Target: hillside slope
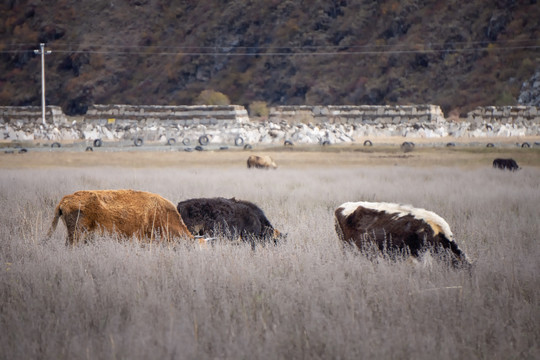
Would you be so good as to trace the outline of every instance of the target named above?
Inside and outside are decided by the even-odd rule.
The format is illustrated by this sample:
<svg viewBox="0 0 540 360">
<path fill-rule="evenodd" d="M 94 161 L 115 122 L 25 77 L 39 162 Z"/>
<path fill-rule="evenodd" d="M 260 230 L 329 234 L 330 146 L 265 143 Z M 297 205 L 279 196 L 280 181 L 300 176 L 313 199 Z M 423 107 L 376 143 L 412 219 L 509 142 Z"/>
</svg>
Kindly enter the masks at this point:
<svg viewBox="0 0 540 360">
<path fill-rule="evenodd" d="M 61 0 L 50 2 L 30 0 L 12 0 L 0 4 L 0 105 L 40 105 L 40 58 L 32 52 L 44 41 L 52 54 L 46 56 L 47 103 L 62 106 L 67 114 L 85 113 L 87 105 L 95 103 L 154 104 L 191 104 L 202 90 L 213 89 L 227 95 L 233 103 L 245 105 L 257 100 L 273 104 L 394 104 L 431 103 L 441 105 L 446 114 L 458 115 L 480 105 L 515 105 L 522 85 L 539 69 L 540 43 L 540 5 L 534 0 L 461 1 L 417 0 L 396 1 L 344 0 L 229 1 L 219 0 L 95 0 L 91 1 Z"/>
</svg>

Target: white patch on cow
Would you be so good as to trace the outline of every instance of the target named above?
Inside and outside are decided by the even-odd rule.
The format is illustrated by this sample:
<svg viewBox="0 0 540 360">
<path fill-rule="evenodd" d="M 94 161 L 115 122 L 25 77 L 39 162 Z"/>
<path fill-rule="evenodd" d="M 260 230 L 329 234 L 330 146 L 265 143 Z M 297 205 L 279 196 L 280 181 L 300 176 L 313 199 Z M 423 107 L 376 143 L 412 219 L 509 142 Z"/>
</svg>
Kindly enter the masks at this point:
<svg viewBox="0 0 540 360">
<path fill-rule="evenodd" d="M 430 225 L 436 235 L 437 233 L 441 232 L 451 241 L 453 241 L 453 236 L 449 224 L 441 217 L 433 212 L 420 208 L 416 208 L 410 205 L 406 205 L 393 203 L 377 202 L 348 202 L 341 205 L 340 208 L 342 208 L 341 214 L 346 217 L 353 213 L 358 207 L 361 207 L 389 214 L 396 218 L 410 215 L 419 220 L 424 221 Z"/>
</svg>

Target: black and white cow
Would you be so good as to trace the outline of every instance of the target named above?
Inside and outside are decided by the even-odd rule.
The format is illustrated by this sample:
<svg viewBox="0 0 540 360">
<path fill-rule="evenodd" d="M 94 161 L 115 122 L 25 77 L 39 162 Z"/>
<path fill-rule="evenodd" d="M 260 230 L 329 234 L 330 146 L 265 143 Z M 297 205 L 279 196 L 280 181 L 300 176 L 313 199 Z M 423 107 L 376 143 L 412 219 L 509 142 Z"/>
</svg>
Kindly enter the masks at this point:
<svg viewBox="0 0 540 360">
<path fill-rule="evenodd" d="M 509 159 L 496 158 L 493 162 L 493 168 L 498 168 L 504 170 L 506 169 L 511 171 L 515 171 L 520 169 L 520 168 L 515 160 L 510 158 Z"/>
<path fill-rule="evenodd" d="M 440 253 L 442 249 L 448 250 L 452 257 L 452 264 L 457 267 L 461 265 L 470 265 L 468 259 L 455 242 L 449 224 L 442 218 L 433 212 L 407 205 L 379 202 L 347 202 L 338 207 L 335 211 L 336 231 L 342 240 L 355 245 L 361 249 L 371 245 L 376 245 L 380 251 L 408 251 L 412 256 L 417 257 L 426 250 L 432 248 L 435 253 Z"/>
<path fill-rule="evenodd" d="M 183 201 L 177 204 L 177 209 L 188 228 L 194 235 L 209 236 L 225 236 L 234 239 L 240 237 L 242 241 L 250 242 L 253 246 L 256 241 L 272 240 L 275 244 L 282 237 L 278 230 L 274 229 L 262 210 L 256 205 L 248 201 L 238 200 L 234 198 L 229 199 L 219 197 L 215 198 L 196 198 Z"/>
</svg>

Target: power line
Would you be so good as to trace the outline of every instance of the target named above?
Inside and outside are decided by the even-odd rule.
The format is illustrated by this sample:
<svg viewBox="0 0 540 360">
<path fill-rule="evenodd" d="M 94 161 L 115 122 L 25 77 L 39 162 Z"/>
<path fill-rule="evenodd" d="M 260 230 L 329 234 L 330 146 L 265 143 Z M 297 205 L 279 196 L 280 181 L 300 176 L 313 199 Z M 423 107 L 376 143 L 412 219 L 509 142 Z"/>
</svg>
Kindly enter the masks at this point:
<svg viewBox="0 0 540 360">
<path fill-rule="evenodd" d="M 76 47 L 119 48 L 129 49 L 134 48 L 149 49 L 154 48 L 181 49 L 210 49 L 223 48 L 246 49 L 309 49 L 332 48 L 379 48 L 412 47 L 426 46 L 431 47 L 465 45 L 485 45 L 490 44 L 495 45 L 538 42 L 538 39 L 512 39 L 506 40 L 489 41 L 485 40 L 479 41 L 468 41 L 436 42 L 426 41 L 423 43 L 415 43 L 411 44 L 407 43 L 399 44 L 376 44 L 354 45 L 312 45 L 290 46 L 235 46 L 231 44 L 227 45 L 213 46 L 198 46 L 192 45 L 188 46 L 168 45 L 122 45 L 106 44 L 68 43 L 55 41 L 54 44 L 49 44 L 49 46 L 62 47 Z M 34 46 L 34 43 L 14 43 L 12 44 L 3 44 L 3 46 Z"/>
<path fill-rule="evenodd" d="M 370 55 L 393 54 L 437 53 L 450 52 L 496 51 L 504 51 L 520 49 L 539 49 L 540 46 L 521 46 L 519 47 L 489 48 L 473 48 L 455 49 L 451 48 L 445 49 L 407 50 L 374 50 L 358 51 L 314 52 L 262 52 L 252 53 L 198 52 L 154 52 L 150 53 L 146 52 L 116 51 L 82 50 L 55 50 L 56 53 L 79 53 L 100 54 L 123 55 L 175 55 L 198 56 L 228 56 L 232 57 L 253 56 L 324 56 L 347 55 Z"/>
<path fill-rule="evenodd" d="M 525 50 L 533 50 L 540 49 L 540 46 L 517 46 L 513 47 L 493 48 L 469 48 L 457 49 L 453 48 L 437 49 L 413 50 L 376 50 L 354 51 L 341 51 L 307 52 L 260 52 L 252 53 L 248 52 L 244 53 L 222 52 L 155 52 L 129 51 L 85 50 L 54 50 L 54 53 L 77 54 L 77 53 L 98 54 L 121 55 L 148 55 L 171 56 L 181 55 L 188 56 L 224 56 L 228 57 L 257 56 L 325 56 L 348 55 L 372 55 L 395 54 L 439 53 L 450 52 L 463 52 L 486 51 L 492 52 L 497 51 L 506 51 L 522 49 Z M 5 50 L 0 53 L 19 53 L 28 52 L 29 50 Z"/>
<path fill-rule="evenodd" d="M 461 52 L 486 51 L 534 50 L 539 49 L 540 45 L 530 45 L 537 40 L 505 40 L 507 41 L 491 42 L 480 41 L 474 42 L 459 42 L 422 44 L 370 45 L 339 46 L 335 45 L 321 46 L 260 47 L 224 46 L 164 46 L 152 45 L 148 46 L 128 45 L 117 46 L 113 45 L 56 44 L 49 46 L 56 53 L 64 53 L 75 54 L 79 53 L 119 55 L 147 55 L 170 56 L 180 55 L 191 56 L 227 56 L 231 57 L 250 56 L 321 56 L 403 54 Z M 18 53 L 30 51 L 25 49 L 14 49 L 10 50 L 0 50 L 0 53 Z M 10 44 L 8 46 L 25 46 L 28 44 Z M 61 49 L 66 47 L 75 47 L 80 48 L 78 49 Z M 147 51 L 160 49 L 168 50 L 170 51 Z M 469 47 L 459 47 L 465 44 Z M 486 44 L 492 44 L 487 48 Z M 332 49 L 344 49 L 337 51 Z M 442 45 L 445 47 L 436 48 Z M 82 47 L 87 49 L 79 49 Z"/>
</svg>

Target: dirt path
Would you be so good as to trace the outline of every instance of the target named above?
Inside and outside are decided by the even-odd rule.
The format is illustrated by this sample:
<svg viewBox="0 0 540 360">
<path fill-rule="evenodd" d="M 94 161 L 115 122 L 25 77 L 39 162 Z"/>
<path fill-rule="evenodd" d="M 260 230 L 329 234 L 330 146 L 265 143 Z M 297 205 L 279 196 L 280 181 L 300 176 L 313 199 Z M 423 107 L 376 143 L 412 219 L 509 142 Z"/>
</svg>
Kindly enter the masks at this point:
<svg viewBox="0 0 540 360">
<path fill-rule="evenodd" d="M 330 167 L 353 166 L 441 166 L 476 167 L 490 166 L 495 157 L 514 158 L 520 166 L 540 166 L 540 148 L 534 147 L 530 148 L 508 147 L 503 148 L 469 147 L 462 146 L 450 147 L 416 147 L 412 152 L 404 152 L 397 146 L 379 146 L 367 147 L 356 145 L 342 145 L 326 147 L 311 146 L 288 148 L 279 147 L 254 149 L 249 151 L 239 150 L 226 150 L 185 152 L 181 149 L 153 151 L 145 150 L 137 150 L 112 151 L 105 149 L 97 149 L 92 152 L 85 152 L 80 150 L 54 149 L 42 151 L 29 151 L 25 153 L 0 153 L 0 168 L 25 168 L 118 166 L 139 168 L 146 167 L 244 167 L 249 154 L 266 154 L 272 156 L 280 167 Z"/>
</svg>

